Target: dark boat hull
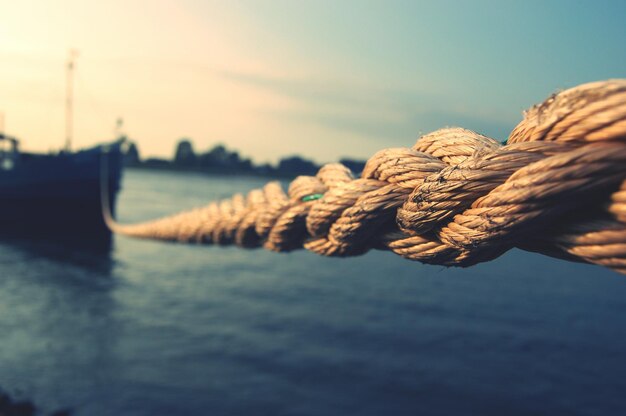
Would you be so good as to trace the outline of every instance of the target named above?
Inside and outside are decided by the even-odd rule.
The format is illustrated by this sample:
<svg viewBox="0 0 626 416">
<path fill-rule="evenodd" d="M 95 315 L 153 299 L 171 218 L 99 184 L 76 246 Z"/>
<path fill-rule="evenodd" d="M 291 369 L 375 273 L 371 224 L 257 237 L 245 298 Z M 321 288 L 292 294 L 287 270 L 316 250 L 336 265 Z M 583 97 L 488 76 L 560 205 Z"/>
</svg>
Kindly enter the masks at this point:
<svg viewBox="0 0 626 416">
<path fill-rule="evenodd" d="M 114 212 L 116 197 L 120 188 L 123 160 L 120 142 L 105 146 L 100 146 L 75 153 L 64 153 L 53 155 L 20 154 L 13 169 L 0 171 L 0 236 L 36 238 L 43 238 L 60 242 L 76 242 L 91 246 L 109 246 L 111 241 L 111 234 L 104 221 L 102 213 L 101 184 L 107 188 L 109 209 Z M 100 175 L 106 175 L 106 180 L 102 180 Z"/>
</svg>

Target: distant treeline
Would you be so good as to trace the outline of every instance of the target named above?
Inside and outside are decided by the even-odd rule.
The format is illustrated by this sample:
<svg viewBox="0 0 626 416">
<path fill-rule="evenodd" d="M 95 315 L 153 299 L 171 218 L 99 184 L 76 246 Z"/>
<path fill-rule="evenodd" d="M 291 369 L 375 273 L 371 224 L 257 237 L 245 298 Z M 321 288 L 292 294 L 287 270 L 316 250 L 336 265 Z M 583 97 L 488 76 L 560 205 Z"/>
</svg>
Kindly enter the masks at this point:
<svg viewBox="0 0 626 416">
<path fill-rule="evenodd" d="M 237 151 L 228 149 L 225 145 L 219 144 L 205 152 L 197 153 L 191 141 L 187 139 L 181 139 L 176 146 L 172 159 L 152 158 L 142 159 L 137 145 L 133 141 L 128 142 L 125 158 L 125 164 L 129 167 L 135 167 L 170 170 L 195 171 L 224 174 L 241 174 L 265 176 L 292 177 L 299 175 L 314 175 L 320 167 L 314 162 L 299 156 L 284 157 L 275 165 L 266 163 L 257 165 L 249 158 L 242 157 Z M 360 173 L 365 165 L 364 161 L 343 158 L 339 161 L 356 173 Z"/>
</svg>

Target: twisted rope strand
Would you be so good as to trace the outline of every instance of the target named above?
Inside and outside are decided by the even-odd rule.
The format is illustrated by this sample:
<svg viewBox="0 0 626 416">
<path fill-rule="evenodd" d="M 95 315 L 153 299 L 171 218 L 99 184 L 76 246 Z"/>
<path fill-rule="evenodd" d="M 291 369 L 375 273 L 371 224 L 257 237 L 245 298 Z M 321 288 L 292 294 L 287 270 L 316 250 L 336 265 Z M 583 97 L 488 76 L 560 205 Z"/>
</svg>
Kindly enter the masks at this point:
<svg viewBox="0 0 626 416">
<path fill-rule="evenodd" d="M 221 245 L 232 244 L 247 248 L 262 247 L 276 252 L 304 248 L 325 256 L 345 256 L 361 254 L 371 249 L 387 249 L 407 259 L 449 266 L 468 266 L 493 259 L 514 247 L 569 260 L 598 264 L 626 274 L 626 80 L 610 80 L 585 84 L 556 94 L 525 112 L 523 120 L 514 128 L 505 144 L 463 128 L 446 128 L 424 135 L 410 148 L 384 149 L 369 159 L 360 177 L 356 178 L 341 164 L 327 164 L 314 176 L 301 176 L 292 181 L 286 194 L 278 182 L 271 182 L 263 188 L 197 209 L 140 224 L 124 225 L 109 221 L 112 231 L 134 237 Z"/>
</svg>

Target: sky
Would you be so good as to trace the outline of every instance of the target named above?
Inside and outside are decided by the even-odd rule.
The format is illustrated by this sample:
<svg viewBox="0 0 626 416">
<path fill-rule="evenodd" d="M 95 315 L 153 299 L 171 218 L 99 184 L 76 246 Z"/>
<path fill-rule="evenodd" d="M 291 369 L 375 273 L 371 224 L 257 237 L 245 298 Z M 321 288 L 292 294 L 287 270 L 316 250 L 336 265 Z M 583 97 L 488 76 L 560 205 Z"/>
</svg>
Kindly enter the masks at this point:
<svg viewBox="0 0 626 416">
<path fill-rule="evenodd" d="M 503 141 L 522 117 L 522 111 L 559 90 L 595 80 L 626 77 L 626 1 L 477 1 L 264 0 L 260 1 L 208 0 L 24 0 L 0 2 L 0 113 L 4 114 L 4 132 L 19 137 L 25 150 L 50 151 L 62 148 L 65 136 L 65 67 L 69 49 L 77 49 L 74 82 L 74 149 L 114 139 L 116 119 L 124 118 L 123 131 L 138 144 L 142 156 L 170 157 L 179 139 L 191 138 L 197 151 L 205 151 L 220 142 L 259 162 L 275 162 L 281 157 L 299 154 L 321 162 L 331 162 L 343 157 L 366 158 L 385 147 L 410 147 L 420 135 L 447 126 L 463 126 Z"/>
</svg>

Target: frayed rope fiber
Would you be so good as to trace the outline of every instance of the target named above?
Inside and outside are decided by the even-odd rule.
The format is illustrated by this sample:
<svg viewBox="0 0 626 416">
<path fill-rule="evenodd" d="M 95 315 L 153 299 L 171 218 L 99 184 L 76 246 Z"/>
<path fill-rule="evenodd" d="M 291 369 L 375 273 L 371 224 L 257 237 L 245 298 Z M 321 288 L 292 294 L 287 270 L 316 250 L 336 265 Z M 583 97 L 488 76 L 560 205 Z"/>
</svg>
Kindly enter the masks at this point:
<svg viewBox="0 0 626 416">
<path fill-rule="evenodd" d="M 301 176 L 293 180 L 286 194 L 278 182 L 270 182 L 265 187 L 193 210 L 140 224 L 120 225 L 108 217 L 107 221 L 114 232 L 141 238 L 223 245 L 232 244 L 248 248 L 261 247 L 276 251 L 287 251 L 302 248 L 327 256 L 353 256 L 375 248 L 389 250 L 405 258 L 431 264 L 465 267 L 496 258 L 514 247 L 568 260 L 598 264 L 626 274 L 626 80 L 619 79 L 585 84 L 556 94 L 525 112 L 525 117 L 512 131 L 505 144 L 463 128 L 446 128 L 424 135 L 411 148 L 392 148 L 381 150 L 369 159 L 359 178 L 354 178 L 349 169 L 340 164 L 327 164 L 314 176 Z"/>
</svg>

